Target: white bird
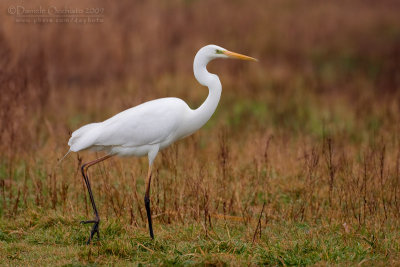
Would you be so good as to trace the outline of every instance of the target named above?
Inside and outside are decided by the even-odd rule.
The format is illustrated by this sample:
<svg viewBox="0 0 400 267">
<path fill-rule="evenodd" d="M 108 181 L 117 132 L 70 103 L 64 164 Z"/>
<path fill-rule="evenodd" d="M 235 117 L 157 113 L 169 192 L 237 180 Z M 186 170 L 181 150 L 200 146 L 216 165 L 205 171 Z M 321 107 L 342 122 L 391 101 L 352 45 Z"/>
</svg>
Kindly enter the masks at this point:
<svg viewBox="0 0 400 267">
<path fill-rule="evenodd" d="M 206 66 L 211 60 L 219 58 L 233 58 L 257 61 L 254 58 L 232 52 L 215 45 L 207 45 L 199 50 L 194 58 L 193 69 L 195 77 L 200 84 L 209 88 L 209 94 L 204 103 L 198 109 L 192 109 L 181 99 L 172 97 L 153 100 L 128 109 L 102 122 L 88 124 L 73 132 L 68 144 L 70 148 L 69 152 L 76 152 L 84 150 L 105 151 L 108 155 L 82 165 L 81 169 L 84 180 L 86 184 L 95 216 L 95 220 L 85 221 L 81 223 L 94 223 L 87 243 L 88 245 L 96 232 L 99 238 L 99 226 L 100 220 L 91 189 L 87 173 L 89 167 L 115 155 L 122 156 L 142 156 L 147 155 L 149 163 L 145 194 L 144 198 L 151 238 L 154 239 L 151 216 L 149 195 L 151 179 L 151 166 L 158 152 L 176 141 L 192 134 L 204 125 L 210 118 L 216 109 L 219 102 L 222 89 L 221 83 L 217 75 L 208 72 Z"/>
</svg>

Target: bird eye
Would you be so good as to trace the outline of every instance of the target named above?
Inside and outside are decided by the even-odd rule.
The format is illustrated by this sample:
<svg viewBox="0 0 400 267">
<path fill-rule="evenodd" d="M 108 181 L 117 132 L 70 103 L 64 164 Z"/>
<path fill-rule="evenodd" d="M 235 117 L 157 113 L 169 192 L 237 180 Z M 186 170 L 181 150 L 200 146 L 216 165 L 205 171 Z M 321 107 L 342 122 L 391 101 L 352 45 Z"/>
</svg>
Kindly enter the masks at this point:
<svg viewBox="0 0 400 267">
<path fill-rule="evenodd" d="M 223 54 L 223 51 L 218 49 L 216 49 L 215 52 L 217 54 Z"/>
</svg>

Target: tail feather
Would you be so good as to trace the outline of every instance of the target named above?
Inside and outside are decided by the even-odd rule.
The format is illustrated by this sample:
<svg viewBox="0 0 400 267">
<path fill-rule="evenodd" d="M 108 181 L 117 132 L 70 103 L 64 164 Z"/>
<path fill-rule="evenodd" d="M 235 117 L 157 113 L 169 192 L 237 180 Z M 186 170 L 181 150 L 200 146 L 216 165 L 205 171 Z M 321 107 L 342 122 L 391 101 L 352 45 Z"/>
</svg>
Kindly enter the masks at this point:
<svg viewBox="0 0 400 267">
<path fill-rule="evenodd" d="M 57 166 L 60 164 L 71 151 L 72 150 L 68 150 L 68 152 L 58 161 Z"/>
<path fill-rule="evenodd" d="M 99 133 L 97 130 L 100 124 L 101 123 L 93 123 L 86 125 L 73 132 L 71 137 L 68 142 L 68 144 L 70 147 L 70 151 L 74 151 L 75 152 L 86 149 L 94 145 Z"/>
</svg>

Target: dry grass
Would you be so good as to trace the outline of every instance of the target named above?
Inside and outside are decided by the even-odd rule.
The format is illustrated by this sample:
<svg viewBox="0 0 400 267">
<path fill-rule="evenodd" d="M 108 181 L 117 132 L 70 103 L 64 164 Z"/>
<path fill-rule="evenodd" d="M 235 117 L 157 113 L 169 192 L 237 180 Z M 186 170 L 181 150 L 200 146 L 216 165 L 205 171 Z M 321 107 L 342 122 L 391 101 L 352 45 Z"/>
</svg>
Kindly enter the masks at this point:
<svg viewBox="0 0 400 267">
<path fill-rule="evenodd" d="M 65 226 L 64 234 L 73 238 L 59 237 L 70 253 L 53 260 L 59 264 L 78 262 L 110 263 L 118 259 L 167 264 L 175 263 L 163 255 L 179 240 L 204 242 L 199 250 L 186 244 L 184 250 L 198 260 L 186 262 L 175 250 L 177 263 L 230 264 L 234 263 L 271 264 L 353 263 L 370 260 L 396 262 L 399 251 L 398 234 L 400 210 L 400 143 L 399 134 L 400 94 L 400 24 L 398 18 L 400 7 L 396 0 L 375 2 L 275 1 L 172 1 L 164 5 L 155 1 L 114 3 L 72 0 L 70 7 L 105 7 L 104 23 L 92 25 L 58 24 L 39 25 L 15 23 L 12 16 L 2 14 L 0 33 L 0 152 L 0 240 L 7 249 L 6 254 L 10 264 L 30 260 L 26 257 L 13 259 L 13 251 L 44 239 L 46 245 L 58 244 L 54 238 L 45 238 Z M 97 245 L 97 259 L 86 250 L 77 256 L 88 231 L 75 225 L 81 218 L 91 218 L 91 210 L 79 171 L 80 164 L 101 155 L 85 153 L 73 154 L 57 167 L 57 160 L 68 150 L 66 145 L 70 132 L 86 123 L 103 120 L 124 109 L 154 98 L 177 95 L 195 108 L 206 98 L 207 90 L 196 85 L 191 69 L 192 59 L 197 49 L 210 42 L 260 58 L 260 64 L 226 61 L 212 63 L 209 70 L 221 75 L 223 94 L 218 111 L 202 130 L 161 153 L 156 160 L 151 198 L 157 240 L 155 244 L 147 240 L 143 191 L 147 159 L 112 159 L 91 170 L 90 175 L 103 222 L 102 229 L 117 228 L 123 232 L 106 232 L 107 239 Z M 222 256 L 212 249 L 201 252 L 207 242 L 213 246 L 222 240 L 239 243 L 229 246 Z M 294 243 L 304 238 L 312 243 L 296 245 L 311 250 L 298 252 Z M 50 1 L 34 1 L 24 6 L 52 5 Z M 49 220 L 60 221 L 58 227 L 42 225 Z M 142 251 L 128 240 L 130 236 L 144 247 Z M 339 249 L 348 245 L 354 249 L 350 254 Z M 2 10 L 15 3 L 7 1 L 0 4 Z M 41 255 L 41 247 L 26 254 Z M 368 240 L 360 248 L 357 240 Z M 141 251 L 135 255 L 122 249 Z M 237 244 L 246 248 L 237 253 Z M 282 226 L 288 227 L 292 234 L 283 231 Z M 299 256 L 291 261 L 291 254 Z"/>
</svg>

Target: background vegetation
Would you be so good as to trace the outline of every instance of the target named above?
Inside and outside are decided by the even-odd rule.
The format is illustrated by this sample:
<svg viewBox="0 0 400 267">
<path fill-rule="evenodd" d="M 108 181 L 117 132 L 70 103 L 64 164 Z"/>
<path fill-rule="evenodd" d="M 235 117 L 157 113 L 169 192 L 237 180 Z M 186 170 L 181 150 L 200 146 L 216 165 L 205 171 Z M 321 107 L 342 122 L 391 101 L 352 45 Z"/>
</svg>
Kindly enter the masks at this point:
<svg viewBox="0 0 400 267">
<path fill-rule="evenodd" d="M 399 135 L 400 93 L 400 3 L 394 0 L 374 1 L 210 1 L 67 1 L 70 8 L 101 7 L 105 9 L 103 23 L 85 25 L 73 23 L 15 23 L 15 17 L 5 12 L 10 5 L 28 8 L 55 6 L 65 7 L 60 1 L 1 1 L 0 6 L 0 148 L 0 263 L 7 265 L 32 265 L 139 264 L 281 265 L 336 264 L 400 264 L 400 139 Z M 192 73 L 192 61 L 197 49 L 210 43 L 259 58 L 259 64 L 222 60 L 211 63 L 209 70 L 219 75 L 223 85 L 222 99 L 216 113 L 202 130 L 161 153 L 157 158 L 151 196 L 156 239 L 151 242 L 146 229 L 143 195 L 147 162 L 146 158 L 112 159 L 92 169 L 90 175 L 102 222 L 100 227 L 101 239 L 90 246 L 84 246 L 90 227 L 78 225 L 80 220 L 91 218 L 92 212 L 79 171 L 79 165 L 102 155 L 87 152 L 72 154 L 58 167 L 57 162 L 68 149 L 67 142 L 71 132 L 86 123 L 103 120 L 125 109 L 151 99 L 169 96 L 181 97 L 194 109 L 207 97 L 207 90 L 196 83 Z"/>
</svg>

